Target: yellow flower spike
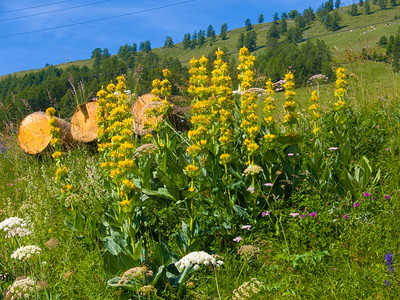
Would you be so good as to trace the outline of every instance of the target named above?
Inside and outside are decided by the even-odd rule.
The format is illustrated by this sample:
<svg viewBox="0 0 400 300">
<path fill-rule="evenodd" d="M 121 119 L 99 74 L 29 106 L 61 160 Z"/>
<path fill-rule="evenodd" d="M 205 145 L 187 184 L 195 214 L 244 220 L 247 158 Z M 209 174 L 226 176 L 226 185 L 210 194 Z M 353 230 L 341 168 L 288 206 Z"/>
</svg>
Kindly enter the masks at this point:
<svg viewBox="0 0 400 300">
<path fill-rule="evenodd" d="M 194 165 L 189 164 L 189 165 L 186 166 L 184 170 L 185 172 L 188 176 L 193 178 L 194 177 L 198 174 L 199 169 L 200 168 Z"/>
<path fill-rule="evenodd" d="M 57 151 L 53 153 L 52 156 L 55 160 L 56 159 L 61 158 L 64 154 L 64 153 L 60 151 Z"/>
<path fill-rule="evenodd" d="M 220 164 L 224 165 L 230 162 L 231 160 L 231 155 L 227 153 L 223 153 L 225 154 L 221 154 L 220 157 Z"/>
<path fill-rule="evenodd" d="M 136 187 L 134 183 L 132 183 L 134 182 L 128 179 L 125 179 L 121 182 L 131 190 L 134 190 Z"/>
<path fill-rule="evenodd" d="M 50 107 L 46 109 L 46 114 L 51 117 L 55 116 L 56 112 L 56 110 L 52 107 Z"/>
<path fill-rule="evenodd" d="M 343 99 L 347 91 L 346 89 L 347 85 L 347 81 L 346 80 L 347 78 L 345 73 L 346 71 L 344 68 L 340 67 L 336 70 L 336 78 L 337 76 L 334 96 L 338 99 L 336 103 L 335 102 L 336 109 L 340 109 L 346 107 L 346 103 Z"/>
<path fill-rule="evenodd" d="M 264 135 L 264 140 L 269 143 L 271 143 L 274 139 L 275 141 L 276 135 L 270 133 L 266 133 L 268 134 Z"/>
<path fill-rule="evenodd" d="M 68 184 L 64 185 L 61 189 L 62 194 L 63 193 L 67 193 L 71 191 L 72 189 L 72 185 Z"/>
<path fill-rule="evenodd" d="M 132 201 L 126 200 L 124 200 L 120 202 L 120 205 L 124 210 L 128 208 L 131 202 Z"/>
<path fill-rule="evenodd" d="M 167 69 L 163 69 L 165 70 L 162 70 L 163 76 L 164 78 L 168 78 L 172 76 L 171 72 Z"/>
<path fill-rule="evenodd" d="M 108 92 L 112 92 L 112 94 L 115 90 L 115 86 L 116 87 L 112 82 L 106 87 L 108 88 L 106 88 Z"/>
</svg>

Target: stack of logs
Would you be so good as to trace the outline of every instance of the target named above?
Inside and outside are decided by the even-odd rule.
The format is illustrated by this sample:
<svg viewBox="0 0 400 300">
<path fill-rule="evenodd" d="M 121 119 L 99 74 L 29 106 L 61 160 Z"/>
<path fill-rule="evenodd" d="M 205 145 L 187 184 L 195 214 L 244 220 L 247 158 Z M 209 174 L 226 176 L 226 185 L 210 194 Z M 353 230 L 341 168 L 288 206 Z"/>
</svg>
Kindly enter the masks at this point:
<svg viewBox="0 0 400 300">
<path fill-rule="evenodd" d="M 72 147 L 79 143 L 91 143 L 97 141 L 97 102 L 93 101 L 78 106 L 70 122 L 64 120 L 56 117 L 56 126 L 60 128 L 60 134 L 63 144 L 67 148 Z M 18 138 L 19 144 L 23 151 L 29 154 L 39 154 L 48 149 L 52 138 L 49 125 L 49 117 L 42 111 L 32 113 L 23 119 L 20 125 L 18 133 Z M 139 97 L 134 103 L 131 108 L 133 120 L 132 128 L 135 133 L 142 136 L 150 131 L 144 129 L 144 123 L 148 121 L 155 125 L 155 117 L 148 118 L 145 113 L 146 110 L 156 96 L 152 94 L 146 94 Z M 183 129 L 187 126 L 186 119 L 182 114 L 190 111 L 190 108 L 182 108 L 176 107 L 168 117 L 177 129 Z"/>
</svg>

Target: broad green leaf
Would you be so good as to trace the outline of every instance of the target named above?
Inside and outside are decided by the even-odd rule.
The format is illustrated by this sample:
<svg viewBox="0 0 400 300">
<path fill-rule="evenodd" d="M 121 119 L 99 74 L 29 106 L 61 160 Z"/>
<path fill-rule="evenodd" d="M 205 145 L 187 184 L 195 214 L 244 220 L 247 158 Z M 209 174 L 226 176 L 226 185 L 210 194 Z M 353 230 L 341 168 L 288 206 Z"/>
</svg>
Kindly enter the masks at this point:
<svg viewBox="0 0 400 300">
<path fill-rule="evenodd" d="M 105 246 L 108 251 L 112 254 L 114 255 L 118 255 L 121 251 L 122 250 L 120 246 L 110 237 L 106 237 L 105 242 Z"/>
</svg>

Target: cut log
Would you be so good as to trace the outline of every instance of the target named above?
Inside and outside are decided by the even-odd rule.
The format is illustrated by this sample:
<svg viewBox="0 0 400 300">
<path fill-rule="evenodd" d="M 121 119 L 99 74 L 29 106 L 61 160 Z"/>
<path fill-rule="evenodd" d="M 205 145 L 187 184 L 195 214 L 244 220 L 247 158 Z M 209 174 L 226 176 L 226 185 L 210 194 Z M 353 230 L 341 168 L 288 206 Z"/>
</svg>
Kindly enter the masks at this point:
<svg viewBox="0 0 400 300">
<path fill-rule="evenodd" d="M 19 127 L 18 136 L 19 144 L 23 151 L 29 154 L 38 154 L 44 151 L 49 145 L 53 136 L 50 134 L 50 130 L 49 121 L 50 117 L 43 112 L 34 112 L 23 119 Z M 60 137 L 63 142 L 63 146 L 68 147 L 72 146 L 75 142 L 71 135 L 70 128 L 70 123 L 62 119 L 55 117 L 56 121 L 56 126 L 60 128 Z"/>
<path fill-rule="evenodd" d="M 154 98 L 158 97 L 150 93 L 138 97 L 138 98 L 134 103 L 131 108 L 133 119 L 133 130 L 136 134 L 140 135 L 144 135 L 151 132 L 153 128 L 145 129 L 144 126 L 146 122 L 149 122 L 155 126 L 157 118 L 153 116 L 149 117 L 145 114 L 146 110 L 152 106 L 156 106 L 161 104 L 161 100 L 159 101 L 153 101 Z M 161 121 L 163 117 L 158 117 L 158 120 Z"/>
<path fill-rule="evenodd" d="M 71 119 L 71 134 L 74 139 L 79 142 L 87 143 L 95 141 L 97 138 L 97 132 L 98 128 L 97 119 L 97 110 L 98 104 L 94 101 L 82 104 L 77 107 L 75 112 Z"/>
</svg>

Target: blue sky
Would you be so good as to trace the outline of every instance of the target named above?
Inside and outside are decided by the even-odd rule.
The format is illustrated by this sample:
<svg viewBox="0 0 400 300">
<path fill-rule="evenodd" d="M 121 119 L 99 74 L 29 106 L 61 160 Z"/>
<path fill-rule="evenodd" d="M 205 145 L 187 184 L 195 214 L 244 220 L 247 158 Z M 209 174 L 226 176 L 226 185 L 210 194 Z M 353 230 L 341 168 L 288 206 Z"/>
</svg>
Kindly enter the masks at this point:
<svg viewBox="0 0 400 300">
<path fill-rule="evenodd" d="M 0 0 L 0 76 L 18 71 L 40 68 L 48 63 L 54 65 L 74 60 L 89 59 L 94 48 L 108 48 L 111 54 L 116 54 L 120 45 L 135 43 L 139 45 L 141 41 L 150 40 L 152 48 L 163 46 L 166 36 L 170 35 L 175 43 L 181 42 L 185 33 L 192 33 L 201 29 L 206 30 L 211 23 L 218 34 L 222 23 L 228 23 L 228 30 L 244 26 L 244 22 L 248 17 L 253 23 L 257 23 L 258 15 L 263 14 L 266 21 L 270 21 L 275 12 L 282 13 L 295 9 L 301 12 L 311 6 L 315 11 L 324 1 L 320 0 L 304 1 L 300 0 L 260 1 L 244 0 L 240 1 L 228 0 L 175 0 L 161 1 L 157 0 L 143 1 L 113 0 L 16 0 L 10 1 Z"/>
</svg>

